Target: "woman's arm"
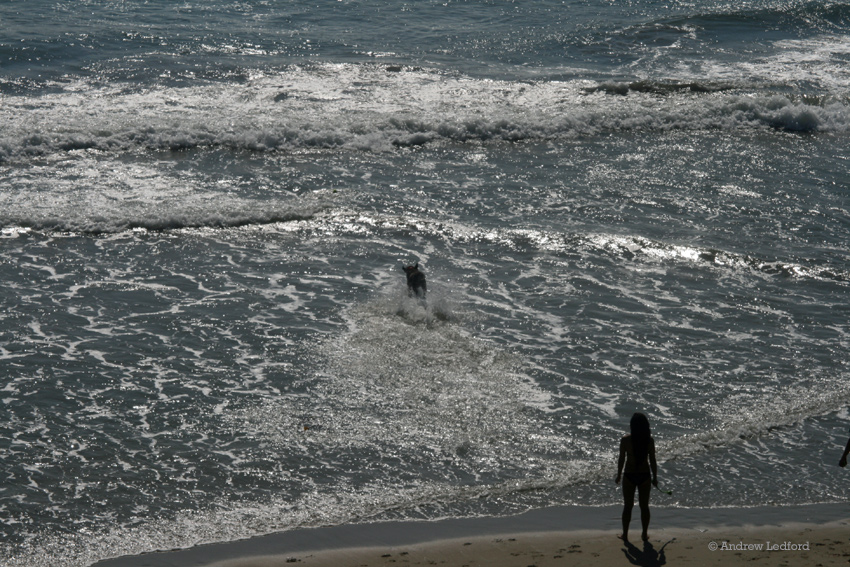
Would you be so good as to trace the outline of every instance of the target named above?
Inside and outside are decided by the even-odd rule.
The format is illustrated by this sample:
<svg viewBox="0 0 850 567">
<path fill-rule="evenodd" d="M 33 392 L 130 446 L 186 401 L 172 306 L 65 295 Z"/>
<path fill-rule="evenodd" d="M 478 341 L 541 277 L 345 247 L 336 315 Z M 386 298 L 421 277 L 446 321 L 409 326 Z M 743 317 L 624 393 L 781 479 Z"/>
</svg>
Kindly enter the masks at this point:
<svg viewBox="0 0 850 567">
<path fill-rule="evenodd" d="M 658 474 L 654 440 L 651 437 L 648 446 L 648 452 L 652 477 L 652 482 L 657 489 L 658 485 L 657 473 Z"/>
<path fill-rule="evenodd" d="M 620 446 L 618 463 L 617 468 L 617 475 L 615 479 L 615 484 L 620 484 L 622 477 L 622 471 L 625 463 L 626 455 L 626 450 L 625 445 L 626 439 L 625 437 L 621 439 Z"/>
</svg>

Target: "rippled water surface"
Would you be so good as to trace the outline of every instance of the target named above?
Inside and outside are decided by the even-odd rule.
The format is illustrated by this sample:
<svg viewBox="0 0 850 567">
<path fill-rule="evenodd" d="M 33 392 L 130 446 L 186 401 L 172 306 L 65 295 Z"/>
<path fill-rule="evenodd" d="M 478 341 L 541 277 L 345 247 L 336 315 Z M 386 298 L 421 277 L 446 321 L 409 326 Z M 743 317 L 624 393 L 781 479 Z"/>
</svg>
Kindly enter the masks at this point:
<svg viewBox="0 0 850 567">
<path fill-rule="evenodd" d="M 84 3 L 94 18 L 83 18 L 68 2 L 45 2 L 0 7 L 0 229 L 0 463 L 0 545 L 7 565 L 87 565 L 106 557 L 239 538 L 294 527 L 381 519 L 506 514 L 545 504 L 616 504 L 615 450 L 634 410 L 648 413 L 657 439 L 665 506 L 780 505 L 847 501 L 846 478 L 835 463 L 846 440 L 848 417 L 848 306 L 847 7 L 837 3 L 762 2 L 752 6 L 633 3 L 629 6 L 490 2 L 337 4 L 307 10 L 292 2 Z M 407 297 L 401 265 L 418 262 L 429 280 L 426 302 Z"/>
</svg>

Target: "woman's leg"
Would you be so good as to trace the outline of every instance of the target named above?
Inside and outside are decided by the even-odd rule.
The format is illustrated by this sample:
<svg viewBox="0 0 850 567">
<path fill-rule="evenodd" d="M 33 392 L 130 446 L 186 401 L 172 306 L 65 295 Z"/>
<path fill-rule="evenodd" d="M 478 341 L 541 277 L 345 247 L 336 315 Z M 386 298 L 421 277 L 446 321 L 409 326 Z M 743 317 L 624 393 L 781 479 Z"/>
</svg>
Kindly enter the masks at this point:
<svg viewBox="0 0 850 567">
<path fill-rule="evenodd" d="M 623 532 L 621 538 L 624 541 L 628 541 L 628 531 L 634 504 L 634 499 L 636 487 L 626 476 L 622 481 L 622 486 L 624 501 L 624 507 L 622 515 L 622 520 Z"/>
<path fill-rule="evenodd" d="M 649 502 L 652 484 L 648 478 L 647 480 L 638 487 L 639 497 L 639 505 L 641 512 L 642 538 L 644 541 L 648 540 L 648 529 L 650 521 L 650 517 Z"/>
</svg>

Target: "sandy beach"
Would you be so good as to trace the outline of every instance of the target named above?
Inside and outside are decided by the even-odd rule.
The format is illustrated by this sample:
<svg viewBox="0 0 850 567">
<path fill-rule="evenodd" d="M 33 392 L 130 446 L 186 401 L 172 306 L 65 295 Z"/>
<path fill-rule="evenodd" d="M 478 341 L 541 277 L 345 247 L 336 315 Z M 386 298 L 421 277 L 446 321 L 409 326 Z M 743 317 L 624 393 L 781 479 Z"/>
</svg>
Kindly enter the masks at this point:
<svg viewBox="0 0 850 567">
<path fill-rule="evenodd" d="M 542 567 L 576 565 L 596 566 L 637 565 L 646 567 L 666 565 L 803 565 L 818 566 L 847 565 L 850 559 L 850 533 L 847 523 L 826 526 L 797 525 L 779 528 L 733 529 L 719 529 L 704 533 L 681 530 L 663 530 L 646 542 L 622 542 L 610 533 L 571 532 L 561 533 L 519 534 L 512 536 L 465 538 L 398 547 L 357 548 L 280 556 L 257 557 L 216 563 L 214 567 L 282 567 L 292 565 L 319 567 L 389 567 L 427 565 L 441 565 L 449 567 Z"/>
<path fill-rule="evenodd" d="M 506 518 L 453 519 L 434 522 L 388 522 L 299 530 L 234 542 L 199 546 L 191 549 L 120 558 L 95 564 L 99 567 L 280 567 L 298 564 L 305 567 L 391 567 L 429 565 L 452 567 L 541 567 L 575 565 L 595 566 L 636 565 L 647 567 L 666 565 L 775 565 L 846 566 L 850 560 L 850 509 L 843 505 L 818 505 L 810 506 L 706 509 L 654 508 L 649 542 L 639 541 L 639 525 L 633 517 L 632 542 L 619 540 L 619 507 L 590 508 L 560 507 L 534 511 Z"/>
</svg>

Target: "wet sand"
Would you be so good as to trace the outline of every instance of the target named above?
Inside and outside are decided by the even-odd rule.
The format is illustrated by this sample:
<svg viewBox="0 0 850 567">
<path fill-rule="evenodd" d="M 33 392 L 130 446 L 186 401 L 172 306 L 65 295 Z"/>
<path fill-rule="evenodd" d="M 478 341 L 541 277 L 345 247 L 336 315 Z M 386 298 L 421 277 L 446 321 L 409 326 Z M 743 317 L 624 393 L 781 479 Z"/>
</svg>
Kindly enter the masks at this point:
<svg viewBox="0 0 850 567">
<path fill-rule="evenodd" d="M 635 509 L 630 543 L 618 539 L 620 507 L 589 508 L 560 506 L 505 518 L 452 519 L 434 522 L 390 522 L 298 530 L 228 543 L 199 546 L 191 549 L 120 558 L 95 564 L 99 567 L 280 567 L 298 565 L 305 567 L 396 567 L 421 565 L 510 567 L 589 566 L 639 565 L 646 567 L 669 565 L 780 565 L 845 566 L 850 562 L 850 507 L 843 505 L 816 505 L 812 506 L 702 509 L 654 508 L 649 542 L 640 542 L 639 513 Z"/>
</svg>

